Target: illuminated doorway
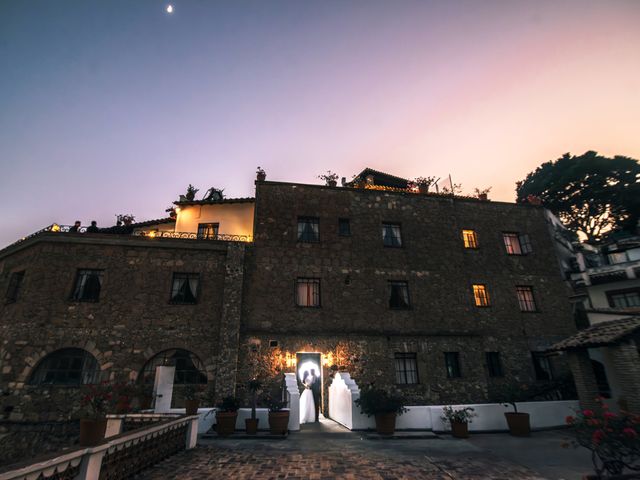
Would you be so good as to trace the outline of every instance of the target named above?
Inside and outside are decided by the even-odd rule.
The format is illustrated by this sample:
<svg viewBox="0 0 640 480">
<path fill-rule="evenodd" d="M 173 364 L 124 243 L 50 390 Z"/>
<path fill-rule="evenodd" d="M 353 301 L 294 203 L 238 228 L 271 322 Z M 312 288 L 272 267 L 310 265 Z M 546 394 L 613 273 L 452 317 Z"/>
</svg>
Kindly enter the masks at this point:
<svg viewBox="0 0 640 480">
<path fill-rule="evenodd" d="M 318 410 L 321 414 L 323 411 L 322 404 L 323 406 L 322 398 L 324 393 L 323 390 L 323 385 L 322 362 L 321 353 L 298 352 L 296 355 L 296 373 L 298 384 L 301 389 L 304 388 L 303 383 L 307 375 L 315 374 L 319 382 L 319 391 L 316 399 L 318 403 Z"/>
</svg>

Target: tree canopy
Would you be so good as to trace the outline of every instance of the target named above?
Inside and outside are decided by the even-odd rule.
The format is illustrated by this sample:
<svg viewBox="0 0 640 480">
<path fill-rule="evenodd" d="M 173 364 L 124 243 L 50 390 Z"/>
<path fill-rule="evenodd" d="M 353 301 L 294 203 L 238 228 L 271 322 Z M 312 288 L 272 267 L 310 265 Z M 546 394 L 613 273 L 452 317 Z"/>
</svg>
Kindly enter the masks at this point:
<svg viewBox="0 0 640 480">
<path fill-rule="evenodd" d="M 567 228 L 585 237 L 587 242 L 597 242 L 610 231 L 620 229 L 627 229 L 631 231 L 635 228 L 640 217 L 640 165 L 637 160 L 624 156 L 604 157 L 593 151 L 589 151 L 579 156 L 573 156 L 567 153 L 557 160 L 544 163 L 516 184 L 517 202 L 525 202 L 529 196 L 540 197 L 543 205 L 556 214 Z"/>
</svg>

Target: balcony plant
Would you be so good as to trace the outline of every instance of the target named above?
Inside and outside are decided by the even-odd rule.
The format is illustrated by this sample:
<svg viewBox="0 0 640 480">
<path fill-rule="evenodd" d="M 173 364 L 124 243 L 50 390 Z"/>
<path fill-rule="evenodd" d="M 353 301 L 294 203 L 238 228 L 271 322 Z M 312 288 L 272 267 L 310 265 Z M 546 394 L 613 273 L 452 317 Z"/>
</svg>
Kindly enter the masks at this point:
<svg viewBox="0 0 640 480">
<path fill-rule="evenodd" d="M 487 201 L 488 199 L 488 194 L 491 190 L 492 188 L 491 186 L 483 190 L 476 188 L 474 190 L 475 195 L 479 200 L 483 201 Z"/>
<path fill-rule="evenodd" d="M 226 396 L 216 407 L 216 431 L 219 436 L 227 436 L 234 433 L 240 402 L 235 396 Z"/>
<path fill-rule="evenodd" d="M 201 385 L 195 384 L 186 385 L 183 391 L 185 402 L 186 415 L 197 415 L 200 403 L 200 398 L 205 388 Z"/>
<path fill-rule="evenodd" d="M 268 418 L 269 420 L 270 433 L 273 435 L 286 435 L 288 431 L 288 428 L 290 412 L 286 407 L 286 402 L 279 399 L 280 395 L 280 391 L 274 392 L 267 396 L 265 400 L 269 410 Z"/>
<path fill-rule="evenodd" d="M 419 193 L 424 194 L 428 193 L 429 189 L 431 185 L 435 184 L 435 177 L 429 176 L 431 177 L 418 177 L 413 180 L 412 185 L 415 185 L 418 189 Z"/>
<path fill-rule="evenodd" d="M 318 175 L 318 178 L 324 181 L 325 181 L 326 185 L 332 187 L 338 186 L 337 185 L 338 174 L 335 173 L 329 170 L 328 170 L 326 174 L 324 174 Z"/>
<path fill-rule="evenodd" d="M 265 181 L 266 179 L 266 171 L 259 166 L 258 165 L 256 173 L 256 177 L 257 181 Z"/>
<path fill-rule="evenodd" d="M 262 387 L 261 381 L 256 378 L 252 378 L 248 383 L 248 389 L 250 393 L 251 401 L 251 418 L 245 420 L 246 433 L 252 435 L 256 435 L 258 428 L 259 420 L 256 416 L 257 399 L 257 395 Z"/>
<path fill-rule="evenodd" d="M 188 185 L 185 196 L 188 201 L 193 201 L 195 198 L 196 193 L 200 190 L 196 188 L 191 184 Z"/>
<path fill-rule="evenodd" d="M 400 392 L 394 390 L 375 387 L 373 384 L 361 390 L 360 397 L 354 401 L 360 408 L 362 413 L 368 416 L 375 416 L 377 434 L 390 435 L 395 432 L 396 417 L 408 411 L 404 406 L 406 400 Z"/>
<path fill-rule="evenodd" d="M 114 388 L 107 382 L 85 385 L 81 389 L 81 402 L 82 416 L 80 422 L 80 446 L 91 446 L 96 445 L 101 442 L 104 438 L 107 422 L 106 415 L 111 412 L 114 406 L 112 389 Z"/>
<path fill-rule="evenodd" d="M 459 408 L 457 409 L 450 406 L 445 406 L 443 409 L 443 414 L 440 418 L 445 422 L 449 422 L 451 426 L 453 436 L 457 438 L 466 438 L 469 436 L 468 431 L 468 424 L 472 422 L 472 418 L 476 416 L 474 408 L 470 407 Z"/>
<path fill-rule="evenodd" d="M 640 416 L 624 411 L 617 413 L 611 412 L 602 399 L 597 398 L 597 408 L 577 411 L 575 416 L 566 417 L 566 422 L 575 435 L 574 446 L 581 446 L 590 449 L 595 476 L 584 477 L 590 479 L 610 479 L 635 478 L 625 475 L 625 470 L 629 472 L 640 472 Z"/>
</svg>

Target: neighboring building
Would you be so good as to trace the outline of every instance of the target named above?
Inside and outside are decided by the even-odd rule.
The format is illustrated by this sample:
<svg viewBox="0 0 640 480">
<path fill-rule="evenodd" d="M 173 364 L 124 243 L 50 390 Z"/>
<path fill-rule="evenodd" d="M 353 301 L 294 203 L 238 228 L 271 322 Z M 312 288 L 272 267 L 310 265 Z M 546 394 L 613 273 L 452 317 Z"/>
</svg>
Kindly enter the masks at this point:
<svg viewBox="0 0 640 480">
<path fill-rule="evenodd" d="M 259 373 L 277 381 L 279 373 L 317 366 L 326 387 L 332 371 L 345 368 L 361 385 L 372 381 L 399 387 L 416 403 L 456 403 L 489 401 L 508 383 L 547 383 L 569 372 L 563 357 L 544 354 L 550 346 L 575 332 L 566 284 L 561 276 L 543 208 L 435 194 L 417 194 L 403 179 L 367 169 L 352 186 L 335 187 L 264 181 L 256 181 L 256 198 L 224 199 L 213 191 L 203 200 L 179 199 L 174 222 L 171 218 L 107 229 L 98 234 L 71 233 L 56 225 L 0 251 L 0 292 L 6 292 L 0 307 L 0 389 L 4 417 L 16 421 L 38 421 L 65 418 L 78 401 L 77 385 L 102 380 L 151 382 L 155 366 L 170 363 L 177 365 L 176 383 L 208 383 L 214 399 L 243 389 L 248 379 Z"/>
</svg>

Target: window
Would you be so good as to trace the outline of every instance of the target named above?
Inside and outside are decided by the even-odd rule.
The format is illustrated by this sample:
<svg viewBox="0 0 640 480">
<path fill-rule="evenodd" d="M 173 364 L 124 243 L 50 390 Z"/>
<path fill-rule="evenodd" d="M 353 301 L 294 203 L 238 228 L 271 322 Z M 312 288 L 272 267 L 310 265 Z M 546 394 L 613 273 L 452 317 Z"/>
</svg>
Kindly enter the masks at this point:
<svg viewBox="0 0 640 480">
<path fill-rule="evenodd" d="M 189 351 L 181 349 L 171 349 L 159 353 L 150 359 L 143 368 L 139 377 L 139 382 L 145 384 L 153 384 L 155 379 L 155 374 L 157 366 L 175 366 L 174 384 L 184 385 L 185 384 L 207 384 L 207 379 L 202 362 L 195 354 Z"/>
<path fill-rule="evenodd" d="M 517 286 L 516 289 L 517 296 L 521 312 L 533 312 L 537 311 L 537 307 L 535 301 L 533 293 L 533 288 L 530 286 Z"/>
<path fill-rule="evenodd" d="M 349 236 L 351 235 L 350 224 L 350 220 L 345 218 L 340 218 L 338 221 L 338 232 L 340 236 Z"/>
<path fill-rule="evenodd" d="M 479 284 L 472 285 L 473 291 L 475 306 L 480 307 L 486 307 L 490 306 L 490 300 L 489 296 L 488 291 L 485 285 Z"/>
<path fill-rule="evenodd" d="M 99 301 L 99 297 L 101 289 L 103 272 L 100 270 L 79 269 L 77 273 L 75 284 L 71 297 L 71 300 L 82 301 L 95 302 Z"/>
<path fill-rule="evenodd" d="M 517 233 L 512 233 L 504 232 L 503 236 L 506 252 L 509 255 L 524 255 L 532 252 L 532 247 L 530 241 L 529 236 L 525 234 L 520 235 Z"/>
<path fill-rule="evenodd" d="M 461 377 L 461 374 L 459 360 L 459 352 L 445 352 L 444 354 L 446 371 L 447 373 L 447 378 L 456 378 Z"/>
<path fill-rule="evenodd" d="M 390 294 L 389 299 L 389 307 L 393 309 L 406 309 L 410 308 L 410 304 L 408 287 L 408 283 L 405 281 L 389 281 Z"/>
<path fill-rule="evenodd" d="M 399 224 L 383 223 L 382 226 L 382 231 L 383 245 L 386 247 L 395 247 L 397 248 L 402 246 L 401 227 Z"/>
<path fill-rule="evenodd" d="M 464 249 L 478 249 L 478 244 L 477 235 L 474 230 L 462 230 L 462 234 L 464 243 Z"/>
<path fill-rule="evenodd" d="M 10 277 L 9 282 L 8 288 L 6 294 L 6 303 L 12 303 L 17 301 L 19 293 L 22 283 L 24 276 L 24 270 L 19 272 L 13 272 Z"/>
<path fill-rule="evenodd" d="M 616 308 L 640 307 L 640 289 L 630 289 L 624 290 L 612 291 L 606 292 L 610 307 Z"/>
<path fill-rule="evenodd" d="M 200 239 L 208 239 L 206 240 L 216 239 L 219 229 L 219 223 L 200 223 L 198 225 L 197 238 Z"/>
<path fill-rule="evenodd" d="M 547 381 L 553 379 L 553 374 L 550 361 L 548 357 L 544 353 L 540 352 L 531 352 L 532 356 L 533 364 L 535 372 L 536 380 L 541 381 Z"/>
<path fill-rule="evenodd" d="M 303 307 L 320 307 L 320 279 L 302 278 L 298 278 L 296 282 L 296 305 Z"/>
<path fill-rule="evenodd" d="M 489 374 L 490 377 L 500 377 L 504 376 L 499 352 L 485 352 L 486 361 Z"/>
<path fill-rule="evenodd" d="M 98 383 L 99 367 L 96 359 L 88 352 L 84 350 L 76 348 L 65 348 L 54 352 L 48 355 L 38 364 L 31 377 L 29 383 L 33 385 L 77 385 Z"/>
<path fill-rule="evenodd" d="M 197 303 L 199 282 L 199 274 L 195 273 L 174 273 L 173 276 L 170 303 L 179 304 L 193 304 Z"/>
<path fill-rule="evenodd" d="M 405 385 L 410 384 L 418 384 L 418 375 L 417 368 L 416 353 L 395 353 L 395 361 L 396 383 Z"/>
<path fill-rule="evenodd" d="M 316 217 L 298 217 L 297 236 L 297 242 L 304 242 L 308 243 L 319 242 L 319 219 Z"/>
</svg>

